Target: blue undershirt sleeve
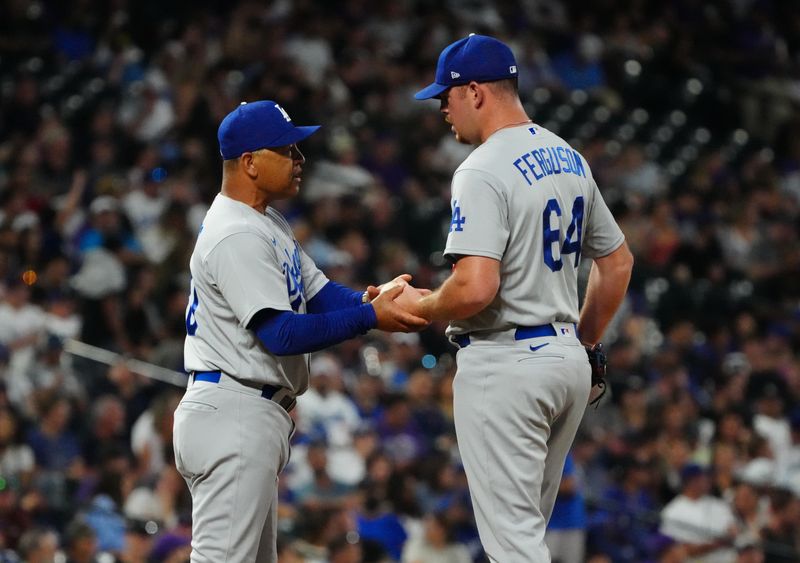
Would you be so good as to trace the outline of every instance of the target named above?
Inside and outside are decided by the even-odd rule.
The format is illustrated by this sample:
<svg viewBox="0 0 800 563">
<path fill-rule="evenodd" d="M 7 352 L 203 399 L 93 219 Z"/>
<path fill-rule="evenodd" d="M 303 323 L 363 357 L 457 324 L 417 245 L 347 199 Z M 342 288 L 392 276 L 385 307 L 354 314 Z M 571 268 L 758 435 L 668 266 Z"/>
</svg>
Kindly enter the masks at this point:
<svg viewBox="0 0 800 563">
<path fill-rule="evenodd" d="M 377 319 L 373 306 L 367 304 L 316 314 L 296 314 L 290 311 L 279 311 L 267 309 L 258 312 L 247 327 L 256 333 L 259 339 L 268 350 L 277 356 L 297 355 L 318 351 L 368 331 L 377 326 Z"/>
<path fill-rule="evenodd" d="M 314 314 L 327 312 L 341 309 L 354 307 L 362 305 L 363 292 L 358 292 L 332 281 L 328 281 L 318 293 L 306 303 L 308 312 Z"/>
</svg>

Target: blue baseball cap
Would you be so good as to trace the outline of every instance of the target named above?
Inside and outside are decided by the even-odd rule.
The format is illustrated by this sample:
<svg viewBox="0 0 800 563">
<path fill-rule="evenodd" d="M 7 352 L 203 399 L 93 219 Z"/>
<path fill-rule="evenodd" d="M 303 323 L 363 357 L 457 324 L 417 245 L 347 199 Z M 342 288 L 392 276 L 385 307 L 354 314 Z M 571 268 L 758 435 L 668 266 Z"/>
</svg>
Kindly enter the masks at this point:
<svg viewBox="0 0 800 563">
<path fill-rule="evenodd" d="M 439 56 L 434 82 L 414 95 L 416 99 L 423 100 L 437 97 L 450 87 L 466 84 L 472 81 L 487 82 L 516 77 L 518 72 L 514 56 L 509 47 L 502 42 L 492 37 L 474 34 L 470 35 L 447 46 Z"/>
<path fill-rule="evenodd" d="M 705 467 L 699 464 L 693 462 L 689 462 L 681 468 L 680 473 L 681 480 L 684 485 L 689 481 L 695 478 L 703 475 L 707 475 L 708 471 Z"/>
<path fill-rule="evenodd" d="M 249 152 L 264 148 L 271 148 L 292 145 L 306 138 L 318 130 L 320 126 L 295 126 L 288 114 L 281 106 L 271 100 L 265 100 L 248 103 L 243 102 L 223 119 L 218 130 L 218 138 L 221 156 L 225 160 L 236 158 L 245 152 Z"/>
</svg>

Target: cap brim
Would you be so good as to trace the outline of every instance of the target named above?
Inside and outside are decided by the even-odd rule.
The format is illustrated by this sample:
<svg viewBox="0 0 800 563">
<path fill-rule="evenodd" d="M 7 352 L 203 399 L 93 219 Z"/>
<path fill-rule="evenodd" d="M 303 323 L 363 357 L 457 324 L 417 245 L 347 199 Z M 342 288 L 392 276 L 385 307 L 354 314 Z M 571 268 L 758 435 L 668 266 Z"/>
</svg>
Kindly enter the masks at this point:
<svg viewBox="0 0 800 563">
<path fill-rule="evenodd" d="M 428 86 L 418 92 L 413 97 L 418 100 L 424 100 L 436 97 L 438 96 L 448 89 L 450 86 L 446 85 L 442 85 L 434 82 Z"/>
<path fill-rule="evenodd" d="M 313 126 L 301 126 L 295 127 L 275 139 L 263 148 L 273 148 L 292 145 L 305 139 L 317 131 L 320 127 L 318 124 Z"/>
</svg>

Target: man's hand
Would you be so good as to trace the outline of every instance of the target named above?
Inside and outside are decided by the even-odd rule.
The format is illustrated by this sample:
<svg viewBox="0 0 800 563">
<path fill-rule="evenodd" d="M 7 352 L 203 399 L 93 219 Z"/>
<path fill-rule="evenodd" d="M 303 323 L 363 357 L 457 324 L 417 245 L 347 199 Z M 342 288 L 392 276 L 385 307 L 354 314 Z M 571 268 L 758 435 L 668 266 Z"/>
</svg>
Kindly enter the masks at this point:
<svg viewBox="0 0 800 563">
<path fill-rule="evenodd" d="M 403 290 L 395 300 L 395 302 L 408 312 L 415 316 L 424 318 L 421 312 L 419 304 L 420 299 L 425 296 L 430 294 L 431 290 L 428 289 L 416 288 L 407 283 Z"/>
<path fill-rule="evenodd" d="M 378 294 L 371 302 L 376 314 L 378 329 L 390 332 L 414 332 L 424 329 L 430 324 L 428 320 L 414 315 L 405 310 L 402 303 L 409 305 L 419 300 L 421 296 L 420 292 L 405 282 L 402 283 L 390 283 L 388 288 L 382 291 L 379 290 Z M 398 302 L 399 297 L 408 290 L 410 295 Z"/>
<path fill-rule="evenodd" d="M 387 282 L 378 286 L 368 286 L 366 291 L 367 297 L 366 302 L 370 302 L 383 292 L 398 285 L 406 285 L 411 281 L 412 277 L 410 274 L 403 274 L 398 276 L 389 282 Z"/>
<path fill-rule="evenodd" d="M 432 293 L 431 289 L 420 288 L 416 288 L 410 285 L 412 277 L 410 274 L 402 274 L 390 281 L 378 286 L 368 286 L 366 293 L 367 297 L 365 301 L 370 302 L 378 296 L 391 289 L 400 286 L 405 288 L 395 300 L 395 302 L 407 311 L 419 317 L 420 313 L 418 303 L 421 298 Z"/>
</svg>

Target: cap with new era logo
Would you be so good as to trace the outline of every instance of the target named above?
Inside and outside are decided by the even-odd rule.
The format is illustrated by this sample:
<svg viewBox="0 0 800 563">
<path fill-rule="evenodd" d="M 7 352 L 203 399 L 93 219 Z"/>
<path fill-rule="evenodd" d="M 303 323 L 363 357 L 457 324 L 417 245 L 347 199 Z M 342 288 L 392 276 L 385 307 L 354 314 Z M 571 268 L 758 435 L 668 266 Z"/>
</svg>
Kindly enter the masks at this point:
<svg viewBox="0 0 800 563">
<path fill-rule="evenodd" d="M 466 84 L 472 81 L 487 82 L 517 77 L 517 65 L 513 54 L 509 47 L 493 37 L 474 34 L 470 35 L 447 46 L 439 56 L 434 82 L 415 94 L 415 98 L 421 100 L 437 97 L 450 87 Z"/>
</svg>

